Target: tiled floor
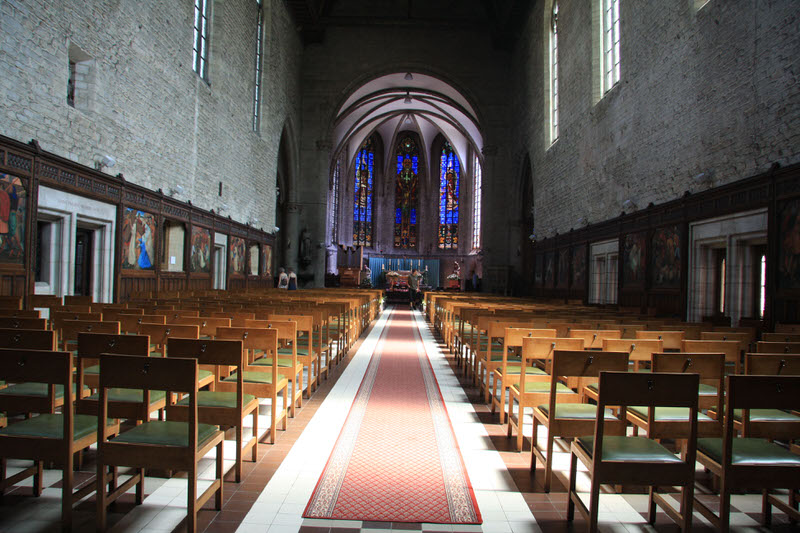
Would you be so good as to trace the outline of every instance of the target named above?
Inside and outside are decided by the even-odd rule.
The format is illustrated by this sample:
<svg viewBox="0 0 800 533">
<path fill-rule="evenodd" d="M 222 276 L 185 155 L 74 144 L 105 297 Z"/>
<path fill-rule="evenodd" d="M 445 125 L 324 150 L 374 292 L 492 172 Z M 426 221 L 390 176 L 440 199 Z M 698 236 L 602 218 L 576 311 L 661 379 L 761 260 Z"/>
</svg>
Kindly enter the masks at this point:
<svg viewBox="0 0 800 533">
<path fill-rule="evenodd" d="M 334 368 L 329 378 L 289 423 L 288 431 L 280 431 L 275 445 L 260 445 L 258 463 L 244 462 L 244 478 L 241 483 L 225 482 L 225 503 L 220 513 L 207 506 L 198 515 L 198 531 L 285 532 L 329 532 L 384 531 L 392 529 L 427 531 L 476 531 L 512 533 L 540 531 L 584 531 L 585 523 L 577 518 L 573 525 L 565 522 L 567 453 L 559 449 L 555 454 L 555 475 L 552 493 L 545 494 L 541 488 L 543 470 L 539 467 L 534 478 L 530 474 L 530 452 L 514 453 L 505 429 L 478 397 L 478 392 L 445 354 L 420 313 L 417 322 L 446 404 L 485 523 L 479 526 L 304 520 L 301 515 L 328 457 L 363 376 L 370 355 L 385 324 L 385 313 L 353 348 L 344 363 Z M 134 506 L 132 497 L 125 497 L 110 514 L 111 531 L 185 531 L 186 477 L 147 478 L 145 504 Z M 56 531 L 60 510 L 59 472 L 47 470 L 43 497 L 30 497 L 30 481 L 10 490 L 0 506 L 0 531 Z M 601 531 L 653 531 L 646 523 L 647 494 L 618 495 L 610 492 L 601 496 Z M 732 523 L 738 531 L 758 527 L 761 495 L 735 495 L 733 501 Z M 90 497 L 78 505 L 74 522 L 76 531 L 94 531 L 94 497 Z M 793 531 L 784 514 L 774 513 L 773 531 Z M 673 531 L 677 528 L 661 512 L 655 531 Z M 93 467 L 93 453 L 88 451 L 81 479 L 90 480 Z M 695 528 L 712 530 L 706 521 L 695 512 Z M 210 477 L 213 460 L 206 457 L 202 477 Z M 583 473 L 578 481 L 579 489 L 588 490 L 588 479 Z M 700 483 L 696 490 L 707 494 L 710 503 L 715 497 Z M 226 457 L 232 457 L 232 453 L 226 445 Z"/>
</svg>

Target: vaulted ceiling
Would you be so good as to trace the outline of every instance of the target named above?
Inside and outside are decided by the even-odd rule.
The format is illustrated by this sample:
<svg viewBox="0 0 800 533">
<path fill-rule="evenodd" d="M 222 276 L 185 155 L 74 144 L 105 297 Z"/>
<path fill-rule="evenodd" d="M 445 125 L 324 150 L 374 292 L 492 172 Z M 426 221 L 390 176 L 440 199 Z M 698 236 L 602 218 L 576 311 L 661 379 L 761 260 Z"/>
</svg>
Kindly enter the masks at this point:
<svg viewBox="0 0 800 533">
<path fill-rule="evenodd" d="M 492 35 L 495 46 L 499 48 L 510 48 L 516 38 L 529 10 L 536 0 L 322 0 L 284 0 L 290 10 L 306 44 L 323 42 L 326 29 L 332 27 L 352 27 L 377 26 L 439 29 L 444 28 L 462 28 L 489 31 Z"/>
</svg>

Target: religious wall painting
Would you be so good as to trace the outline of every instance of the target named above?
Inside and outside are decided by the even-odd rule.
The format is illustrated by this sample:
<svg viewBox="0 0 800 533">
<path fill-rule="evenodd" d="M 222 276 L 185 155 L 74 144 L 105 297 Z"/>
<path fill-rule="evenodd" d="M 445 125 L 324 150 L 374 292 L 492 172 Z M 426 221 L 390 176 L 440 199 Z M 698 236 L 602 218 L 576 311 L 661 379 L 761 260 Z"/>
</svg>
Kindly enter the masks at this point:
<svg viewBox="0 0 800 533">
<path fill-rule="evenodd" d="M 534 282 L 535 286 L 540 287 L 543 281 L 543 259 L 544 259 L 542 254 L 537 254 L 535 258 L 534 265 L 535 263 L 534 272 Z"/>
<path fill-rule="evenodd" d="M 208 229 L 196 226 L 192 226 L 190 257 L 190 271 L 197 273 L 211 273 L 211 233 Z"/>
<path fill-rule="evenodd" d="M 548 288 L 552 288 L 554 281 L 554 252 L 549 252 L 545 254 L 544 265 L 544 286 Z"/>
<path fill-rule="evenodd" d="M 243 275 L 245 273 L 246 255 L 246 250 L 245 241 L 243 238 L 232 236 L 231 239 L 231 257 L 230 261 L 232 273 Z"/>
<path fill-rule="evenodd" d="M 123 216 L 122 237 L 122 268 L 136 270 L 152 270 L 156 261 L 154 253 L 155 247 L 156 223 L 156 215 L 132 208 L 126 208 Z"/>
<path fill-rule="evenodd" d="M 586 277 L 586 244 L 582 244 L 572 248 L 572 288 L 581 289 L 585 287 Z"/>
<path fill-rule="evenodd" d="M 669 226 L 655 230 L 651 241 L 652 271 L 652 284 L 654 288 L 679 288 L 681 272 L 681 247 L 680 228 L 676 226 Z"/>
<path fill-rule="evenodd" d="M 27 191 L 20 178 L 8 174 L 0 173 L 0 263 L 15 264 L 24 264 L 24 251 L 26 220 Z"/>
<path fill-rule="evenodd" d="M 460 165 L 458 157 L 449 142 L 445 141 L 441 152 L 440 163 L 439 215 L 438 249 L 458 249 L 458 226 L 459 218 L 458 214 L 460 185 Z"/>
<path fill-rule="evenodd" d="M 777 284 L 780 289 L 800 289 L 800 199 L 794 199 L 783 203 L 778 212 L 778 224 L 779 228 L 778 275 Z"/>
<path fill-rule="evenodd" d="M 262 273 L 263 277 L 268 278 L 268 279 L 272 277 L 272 246 L 268 244 L 261 244 L 261 257 Z"/>
<path fill-rule="evenodd" d="M 569 281 L 569 248 L 564 248 L 558 251 L 557 288 L 567 288 Z"/>
<path fill-rule="evenodd" d="M 638 286 L 643 285 L 645 277 L 645 241 L 646 237 L 645 232 L 637 232 L 639 233 L 626 234 L 623 241 L 623 282 L 625 286 Z"/>
<path fill-rule="evenodd" d="M 416 248 L 417 240 L 417 190 L 419 179 L 419 148 L 413 136 L 406 132 L 400 136 L 400 140 L 396 148 L 396 173 L 394 243 L 394 248 L 411 249 Z"/>
</svg>

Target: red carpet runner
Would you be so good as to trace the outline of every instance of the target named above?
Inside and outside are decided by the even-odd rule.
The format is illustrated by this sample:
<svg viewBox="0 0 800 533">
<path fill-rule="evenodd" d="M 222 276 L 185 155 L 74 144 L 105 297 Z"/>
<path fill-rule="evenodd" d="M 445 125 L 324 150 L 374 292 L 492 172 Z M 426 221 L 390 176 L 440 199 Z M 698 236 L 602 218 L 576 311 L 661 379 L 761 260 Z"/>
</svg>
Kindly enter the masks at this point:
<svg viewBox="0 0 800 533">
<path fill-rule="evenodd" d="M 340 435 L 303 515 L 307 518 L 408 522 L 478 524 L 481 519 L 473 491 L 434 374 L 410 310 L 392 310 Z"/>
</svg>

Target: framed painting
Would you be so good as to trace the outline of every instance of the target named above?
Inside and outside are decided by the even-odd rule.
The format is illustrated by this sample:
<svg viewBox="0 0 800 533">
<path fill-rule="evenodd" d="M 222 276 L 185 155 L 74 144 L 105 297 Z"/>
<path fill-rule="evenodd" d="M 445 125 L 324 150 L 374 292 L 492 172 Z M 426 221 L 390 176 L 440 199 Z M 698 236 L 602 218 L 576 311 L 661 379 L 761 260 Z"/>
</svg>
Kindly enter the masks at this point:
<svg viewBox="0 0 800 533">
<path fill-rule="evenodd" d="M 155 259 L 154 254 L 156 229 L 156 215 L 131 208 L 126 208 L 123 216 L 122 233 L 122 268 L 136 270 L 154 270 Z"/>
<path fill-rule="evenodd" d="M 779 243 L 777 277 L 777 284 L 780 289 L 800 289 L 800 199 L 794 199 L 784 203 L 778 210 Z"/>
<path fill-rule="evenodd" d="M 272 246 L 268 244 L 261 244 L 261 255 L 262 273 L 263 277 L 268 278 L 268 279 L 272 277 Z"/>
<path fill-rule="evenodd" d="M 8 174 L 0 173 L 0 263 L 13 264 L 24 264 L 27 191 L 20 178 Z"/>
<path fill-rule="evenodd" d="M 190 268 L 191 272 L 200 273 L 211 273 L 211 233 L 208 229 L 196 226 L 192 226 L 190 257 Z"/>
<path fill-rule="evenodd" d="M 558 251 L 557 288 L 567 288 L 569 281 L 569 268 L 570 264 L 569 257 L 569 248 L 564 248 Z"/>
<path fill-rule="evenodd" d="M 552 288 L 554 283 L 554 252 L 549 252 L 545 254 L 544 267 L 544 286 L 548 288 Z"/>
<path fill-rule="evenodd" d="M 244 275 L 245 273 L 246 257 L 246 246 L 243 238 L 232 236 L 230 248 L 231 252 L 231 257 L 230 261 L 232 273 Z"/>
<path fill-rule="evenodd" d="M 572 283 L 571 287 L 575 289 L 582 289 L 585 287 L 586 279 L 586 244 L 582 244 L 572 248 Z"/>
<path fill-rule="evenodd" d="M 625 286 L 639 286 L 644 283 L 645 275 L 645 232 L 637 232 L 639 233 L 626 234 L 623 241 L 623 282 Z"/>
<path fill-rule="evenodd" d="M 654 288 L 679 288 L 681 273 L 681 243 L 680 230 L 678 226 L 669 226 L 655 230 L 651 242 L 652 248 L 652 284 Z"/>
</svg>

